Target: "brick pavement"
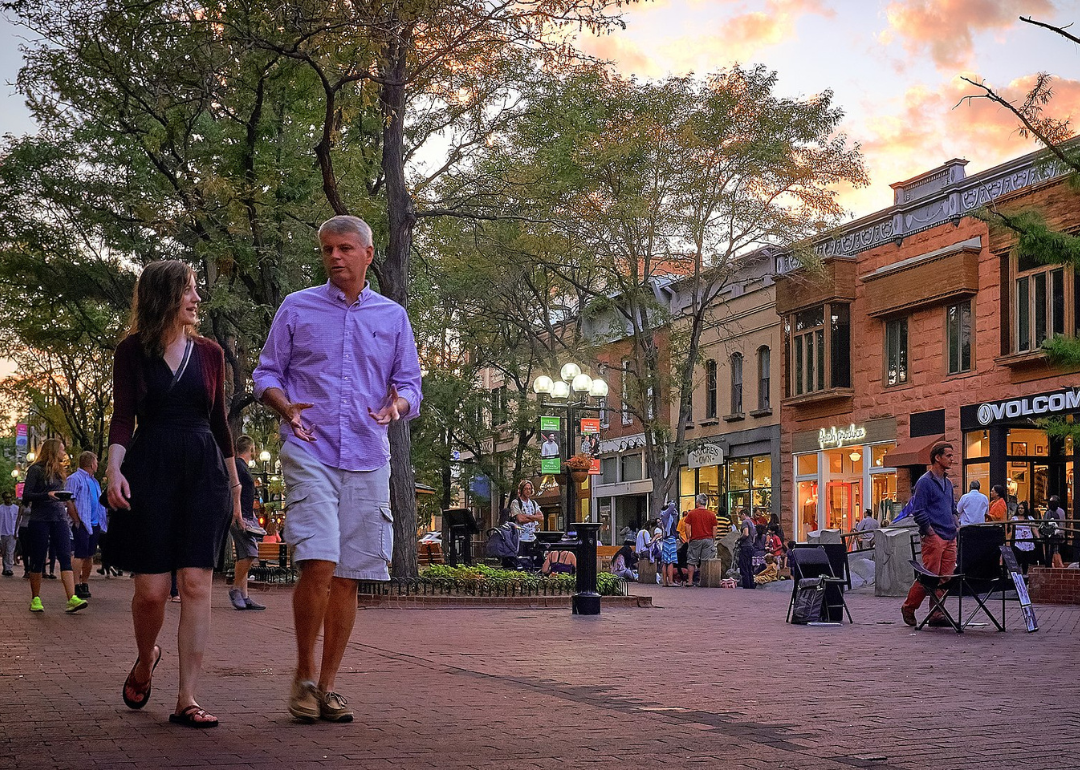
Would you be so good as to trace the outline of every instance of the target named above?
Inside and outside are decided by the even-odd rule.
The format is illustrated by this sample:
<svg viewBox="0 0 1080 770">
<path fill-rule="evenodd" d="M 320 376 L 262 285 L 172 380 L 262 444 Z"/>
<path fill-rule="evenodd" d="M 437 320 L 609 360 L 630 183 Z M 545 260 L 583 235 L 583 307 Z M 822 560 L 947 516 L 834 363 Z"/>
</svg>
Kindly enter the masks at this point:
<svg viewBox="0 0 1080 770">
<path fill-rule="evenodd" d="M 201 691 L 201 703 L 223 719 L 219 729 L 203 733 L 167 724 L 176 688 L 175 624 L 180 605 L 170 604 L 152 701 L 142 712 L 126 710 L 118 692 L 134 657 L 127 613 L 131 581 L 93 577 L 91 608 L 72 617 L 62 613 L 61 587 L 51 580 L 44 587 L 45 615 L 29 614 L 27 584 L 18 578 L 0 580 L 0 682 L 0 768 L 314 767 L 565 768 L 589 767 L 902 768 L 1072 768 L 1080 748 L 1080 696 L 1076 673 L 1080 607 L 1039 606 L 1040 632 L 1026 634 L 1014 609 L 1005 635 L 981 627 L 961 636 L 936 629 L 916 633 L 899 623 L 898 600 L 857 593 L 850 597 L 855 626 L 808 628 L 785 625 L 786 592 L 635 587 L 654 597 L 655 608 L 612 610 L 597 618 L 575 618 L 562 610 L 362 610 L 338 685 L 357 712 L 357 722 L 345 725 L 294 723 L 283 708 L 293 657 L 288 592 L 265 592 L 266 613 L 240 613 L 228 607 L 225 586 L 216 585 L 213 634 Z M 927 690 L 929 680 L 942 683 L 940 694 Z M 75 648 L 91 652 L 88 659 L 73 656 Z"/>
</svg>

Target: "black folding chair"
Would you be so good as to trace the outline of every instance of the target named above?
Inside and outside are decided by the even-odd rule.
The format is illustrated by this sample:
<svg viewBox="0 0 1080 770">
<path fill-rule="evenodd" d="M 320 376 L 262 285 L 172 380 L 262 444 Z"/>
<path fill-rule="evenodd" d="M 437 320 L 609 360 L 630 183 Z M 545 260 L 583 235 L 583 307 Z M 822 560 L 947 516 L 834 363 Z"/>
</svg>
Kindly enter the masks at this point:
<svg viewBox="0 0 1080 770">
<path fill-rule="evenodd" d="M 955 573 L 945 575 L 940 575 L 929 570 L 919 560 L 913 559 L 909 561 L 915 572 L 915 579 L 922 584 L 926 590 L 930 605 L 930 611 L 923 620 L 916 625 L 916 630 L 920 630 L 925 627 L 930 619 L 936 617 L 943 617 L 957 633 L 963 633 L 963 625 L 958 617 L 954 617 L 944 602 L 955 592 L 959 593 L 962 587 L 963 574 Z M 957 616 L 962 613 L 958 609 Z"/>
<path fill-rule="evenodd" d="M 976 525 L 961 527 L 958 533 L 958 561 L 957 572 L 962 574 L 959 600 L 961 607 L 959 613 L 964 627 L 968 626 L 980 612 L 986 615 L 999 631 L 1005 631 L 1005 592 L 1014 586 L 1002 564 L 1000 548 L 1006 543 L 1005 525 Z M 977 605 L 968 617 L 964 618 L 962 603 L 965 596 L 973 597 Z M 999 623 L 988 604 L 995 598 L 995 594 L 999 594 L 1001 601 L 1001 619 Z"/>
<path fill-rule="evenodd" d="M 816 578 L 822 580 L 825 585 L 825 594 L 822 609 L 823 620 L 841 623 L 846 613 L 849 623 L 854 623 L 844 597 L 844 586 L 848 584 L 848 577 L 835 572 L 826 548 L 820 545 L 798 544 L 788 554 L 790 568 L 792 572 L 793 588 L 786 621 L 791 622 L 791 615 L 801 579 Z"/>
</svg>

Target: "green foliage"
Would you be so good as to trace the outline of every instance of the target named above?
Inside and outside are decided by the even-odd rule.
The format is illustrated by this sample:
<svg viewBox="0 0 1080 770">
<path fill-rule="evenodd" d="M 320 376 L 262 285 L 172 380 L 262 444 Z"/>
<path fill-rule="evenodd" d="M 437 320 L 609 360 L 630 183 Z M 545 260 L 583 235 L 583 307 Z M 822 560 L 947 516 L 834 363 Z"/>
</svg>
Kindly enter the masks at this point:
<svg viewBox="0 0 1080 770">
<path fill-rule="evenodd" d="M 453 590 L 472 595 L 486 591 L 502 594 L 516 588 L 516 592 L 563 594 L 575 593 L 576 579 L 573 575 L 557 574 L 546 576 L 535 573 L 499 569 L 482 565 L 452 567 L 447 565 L 433 565 L 420 571 L 421 579 L 431 581 L 448 590 Z M 609 573 L 597 573 L 597 589 L 601 596 L 625 595 L 625 581 Z"/>
</svg>

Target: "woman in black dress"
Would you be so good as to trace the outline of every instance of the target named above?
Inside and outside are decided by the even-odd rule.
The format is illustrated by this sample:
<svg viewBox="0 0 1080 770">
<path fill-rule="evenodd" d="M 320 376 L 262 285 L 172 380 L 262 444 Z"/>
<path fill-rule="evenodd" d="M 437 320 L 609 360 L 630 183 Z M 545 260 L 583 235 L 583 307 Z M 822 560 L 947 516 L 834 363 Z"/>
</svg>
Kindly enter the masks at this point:
<svg viewBox="0 0 1080 770">
<path fill-rule="evenodd" d="M 232 518 L 240 520 L 240 485 L 231 458 L 234 452 L 225 414 L 223 352 L 217 344 L 195 334 L 199 298 L 194 273 L 185 263 L 170 260 L 152 263 L 143 270 L 135 290 L 131 332 L 116 348 L 114 364 L 114 411 L 109 435 L 108 498 L 114 513 L 110 520 L 109 557 L 118 568 L 136 573 L 132 613 L 138 657 L 124 684 L 123 699 L 130 708 L 142 708 L 150 698 L 153 671 L 162 656 L 157 641 L 169 595 L 172 571 L 176 570 L 182 603 L 177 642 L 180 663 L 178 699 L 170 721 L 192 727 L 215 727 L 219 720 L 198 706 L 195 690 L 209 633 L 212 573 Z"/>
</svg>

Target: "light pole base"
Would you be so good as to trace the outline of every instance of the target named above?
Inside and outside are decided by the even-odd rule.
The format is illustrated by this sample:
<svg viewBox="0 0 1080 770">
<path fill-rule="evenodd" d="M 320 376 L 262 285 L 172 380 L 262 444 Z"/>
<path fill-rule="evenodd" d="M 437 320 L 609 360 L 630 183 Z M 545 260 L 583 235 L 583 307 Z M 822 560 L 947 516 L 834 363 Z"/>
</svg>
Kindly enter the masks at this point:
<svg viewBox="0 0 1080 770">
<path fill-rule="evenodd" d="M 599 594 L 590 592 L 583 592 L 572 595 L 572 613 L 575 615 L 599 615 L 601 612 L 601 598 Z"/>
</svg>

